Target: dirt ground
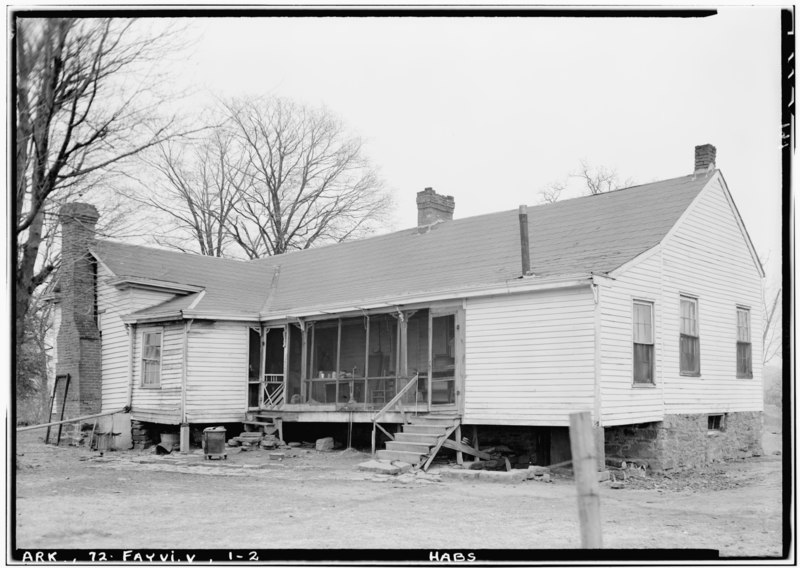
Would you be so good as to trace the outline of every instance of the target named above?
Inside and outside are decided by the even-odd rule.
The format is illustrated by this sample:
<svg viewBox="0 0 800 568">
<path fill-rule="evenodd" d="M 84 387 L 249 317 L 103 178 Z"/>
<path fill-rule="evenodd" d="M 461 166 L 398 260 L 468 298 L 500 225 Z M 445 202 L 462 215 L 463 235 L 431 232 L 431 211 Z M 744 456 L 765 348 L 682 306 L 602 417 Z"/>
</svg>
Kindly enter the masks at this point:
<svg viewBox="0 0 800 568">
<path fill-rule="evenodd" d="M 43 445 L 41 429 L 18 435 L 16 466 L 16 535 L 18 548 L 162 549 L 317 549 L 404 548 L 442 550 L 579 548 L 580 544 L 575 487 L 569 475 L 555 475 L 551 483 L 531 481 L 509 484 L 453 479 L 434 466 L 425 474 L 383 475 L 360 472 L 356 466 L 370 457 L 355 450 L 324 452 L 294 448 L 283 461 L 270 460 L 268 451 L 231 452 L 225 461 L 204 461 L 201 450 L 189 455 L 156 456 L 151 450 L 106 453 L 104 457 L 85 448 Z M 622 489 L 613 489 L 610 483 L 600 483 L 604 546 L 611 548 L 711 548 L 728 557 L 780 556 L 782 537 L 781 492 L 782 472 L 779 423 L 774 417 L 766 422 L 764 456 L 626 482 Z"/>
</svg>

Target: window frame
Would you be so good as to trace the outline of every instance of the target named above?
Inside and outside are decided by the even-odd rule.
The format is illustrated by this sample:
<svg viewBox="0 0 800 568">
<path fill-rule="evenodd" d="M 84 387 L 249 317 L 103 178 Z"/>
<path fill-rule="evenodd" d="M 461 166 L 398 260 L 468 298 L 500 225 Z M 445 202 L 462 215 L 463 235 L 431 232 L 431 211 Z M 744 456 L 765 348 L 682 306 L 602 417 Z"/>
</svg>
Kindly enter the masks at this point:
<svg viewBox="0 0 800 568">
<path fill-rule="evenodd" d="M 163 328 L 157 328 L 148 330 L 142 330 L 141 337 L 140 370 L 140 387 L 147 389 L 160 389 L 162 381 L 163 355 L 163 347 L 164 335 Z M 157 359 L 149 359 L 145 357 L 146 345 L 146 339 L 148 335 L 159 335 L 158 352 L 158 373 L 156 383 L 145 383 L 146 373 L 146 364 Z"/>
<path fill-rule="evenodd" d="M 751 310 L 748 306 L 736 305 L 736 378 L 753 379 L 752 347 L 752 327 Z M 748 356 L 747 361 L 749 364 L 749 371 L 742 372 L 740 366 L 740 346 L 748 346 Z M 740 312 L 746 314 L 746 319 L 747 341 L 740 340 L 740 329 L 741 329 L 739 317 Z"/>
<path fill-rule="evenodd" d="M 723 413 L 719 414 L 707 414 L 707 431 L 709 435 L 717 435 L 721 432 L 726 432 L 727 413 Z"/>
<path fill-rule="evenodd" d="M 651 300 L 646 300 L 635 297 L 632 301 L 632 325 L 631 329 L 632 357 L 632 385 L 636 387 L 651 387 L 656 385 L 655 339 L 656 334 L 655 315 L 655 302 Z M 636 328 L 637 324 L 636 315 L 637 312 L 636 307 L 638 305 L 648 307 L 650 313 L 651 343 L 641 343 L 636 341 Z M 650 345 L 650 380 L 637 380 L 636 345 Z"/>
<path fill-rule="evenodd" d="M 679 294 L 679 301 L 678 319 L 679 329 L 678 355 L 679 367 L 679 374 L 682 376 L 701 377 L 701 359 L 700 336 L 699 311 L 699 298 L 688 294 Z M 682 346 L 684 337 L 696 340 L 696 369 L 685 370 L 683 367 Z M 682 305 L 684 301 L 693 303 L 694 307 L 694 330 L 696 335 L 687 334 L 683 332 L 683 318 Z"/>
</svg>

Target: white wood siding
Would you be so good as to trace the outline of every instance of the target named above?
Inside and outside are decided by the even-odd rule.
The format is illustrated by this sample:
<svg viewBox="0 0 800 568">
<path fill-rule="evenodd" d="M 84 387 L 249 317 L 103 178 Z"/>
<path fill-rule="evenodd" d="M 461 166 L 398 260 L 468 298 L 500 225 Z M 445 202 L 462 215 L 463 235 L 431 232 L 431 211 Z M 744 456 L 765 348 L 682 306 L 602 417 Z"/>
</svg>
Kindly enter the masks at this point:
<svg viewBox="0 0 800 568">
<path fill-rule="evenodd" d="M 98 263 L 97 285 L 98 307 L 100 318 L 102 373 L 102 411 L 119 409 L 128 404 L 129 338 L 121 317 L 130 312 L 130 291 L 117 289 L 106 282 L 113 276 L 102 264 Z"/>
<path fill-rule="evenodd" d="M 568 426 L 570 412 L 593 409 L 594 393 L 594 301 L 590 286 L 580 288 L 473 299 L 468 299 L 466 313 L 466 338 L 465 423 L 480 424 L 536 425 Z"/>
<path fill-rule="evenodd" d="M 170 424 L 180 423 L 181 386 L 183 363 L 183 329 L 185 325 L 181 322 L 158 325 L 144 325 L 136 327 L 136 340 L 133 359 L 134 364 L 133 395 L 133 419 Z M 162 331 L 161 370 L 160 388 L 142 387 L 142 342 L 143 332 Z"/>
<path fill-rule="evenodd" d="M 98 303 L 98 311 L 100 315 L 102 382 L 102 411 L 120 409 L 128 403 L 129 337 L 121 318 L 132 312 L 159 304 L 174 297 L 171 293 L 140 290 L 128 288 L 121 291 L 107 282 L 116 277 L 101 263 L 98 263 L 97 285 Z M 134 385 L 138 384 L 134 378 Z"/>
<path fill-rule="evenodd" d="M 670 238 L 663 243 L 663 260 L 664 282 L 663 297 L 665 317 L 663 332 L 664 336 L 665 411 L 669 414 L 763 410 L 761 361 L 762 291 L 760 276 L 720 183 L 716 180 L 705 188 L 684 221 Z M 681 293 L 698 297 L 698 315 L 700 339 L 700 377 L 681 376 L 679 370 L 679 298 Z M 750 307 L 753 372 L 753 379 L 741 379 L 736 377 L 736 305 Z"/>
<path fill-rule="evenodd" d="M 247 402 L 248 338 L 249 325 L 238 322 L 209 322 L 195 321 L 192 325 L 189 335 L 188 368 L 188 380 L 186 402 L 187 418 L 189 422 L 229 422 L 243 420 Z"/>
<path fill-rule="evenodd" d="M 601 281 L 599 306 L 601 317 L 600 346 L 601 372 L 601 421 L 603 426 L 659 421 L 663 419 L 664 412 L 663 391 L 664 368 L 663 364 L 664 340 L 662 325 L 664 321 L 661 270 L 662 254 L 658 250 L 626 271 L 611 282 Z M 654 385 L 633 385 L 633 300 L 645 300 L 653 303 L 655 352 Z"/>
</svg>

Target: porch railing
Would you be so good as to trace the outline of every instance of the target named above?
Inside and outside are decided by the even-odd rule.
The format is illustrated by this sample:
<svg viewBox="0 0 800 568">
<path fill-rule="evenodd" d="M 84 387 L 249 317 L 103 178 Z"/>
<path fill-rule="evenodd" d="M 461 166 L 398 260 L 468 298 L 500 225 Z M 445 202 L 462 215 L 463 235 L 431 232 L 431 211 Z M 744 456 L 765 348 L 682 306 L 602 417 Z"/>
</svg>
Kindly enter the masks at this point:
<svg viewBox="0 0 800 568">
<path fill-rule="evenodd" d="M 416 387 L 419 376 L 417 372 L 409 381 L 387 404 L 374 415 L 372 421 L 373 425 L 372 434 L 372 455 L 375 456 L 376 446 L 376 428 L 378 428 L 388 436 L 390 440 L 394 440 L 394 436 L 382 427 L 378 422 L 389 409 L 400 403 L 400 411 L 403 417 L 404 422 L 406 422 L 405 414 L 402 408 L 402 399 L 411 389 Z"/>
<path fill-rule="evenodd" d="M 274 410 L 280 408 L 283 404 L 284 400 L 285 386 L 282 375 L 279 380 L 277 377 L 268 376 L 266 381 L 263 384 L 263 389 L 262 408 L 265 410 Z"/>
</svg>

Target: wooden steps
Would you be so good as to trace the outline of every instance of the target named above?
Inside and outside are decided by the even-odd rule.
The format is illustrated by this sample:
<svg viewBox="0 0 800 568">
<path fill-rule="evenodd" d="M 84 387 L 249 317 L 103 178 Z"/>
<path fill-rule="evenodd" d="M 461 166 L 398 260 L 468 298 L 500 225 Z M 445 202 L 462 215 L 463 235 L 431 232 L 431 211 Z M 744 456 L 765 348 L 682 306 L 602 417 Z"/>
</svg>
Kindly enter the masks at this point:
<svg viewBox="0 0 800 568">
<path fill-rule="evenodd" d="M 277 432 L 279 440 L 283 441 L 283 421 L 280 413 L 262 412 L 258 413 L 247 413 L 246 418 L 242 423 L 244 426 L 245 431 L 260 431 L 266 434 L 274 434 Z"/>
<path fill-rule="evenodd" d="M 410 418 L 409 423 L 402 425 L 402 432 L 397 433 L 394 440 L 386 441 L 386 449 L 376 451 L 377 460 L 394 461 L 402 461 L 420 467 L 427 468 L 436 452 L 444 445 L 446 439 L 460 423 L 460 417 L 454 414 L 428 414 L 423 416 L 418 415 Z"/>
</svg>

